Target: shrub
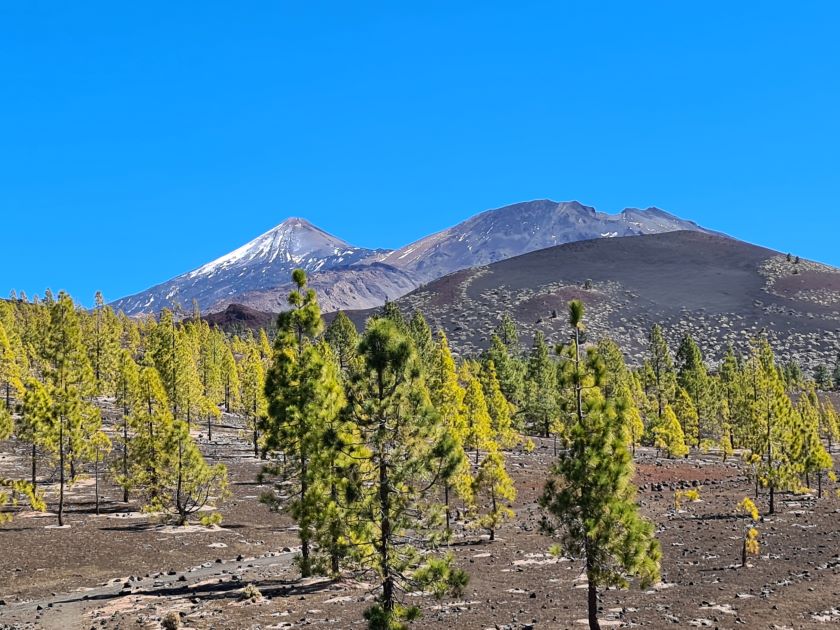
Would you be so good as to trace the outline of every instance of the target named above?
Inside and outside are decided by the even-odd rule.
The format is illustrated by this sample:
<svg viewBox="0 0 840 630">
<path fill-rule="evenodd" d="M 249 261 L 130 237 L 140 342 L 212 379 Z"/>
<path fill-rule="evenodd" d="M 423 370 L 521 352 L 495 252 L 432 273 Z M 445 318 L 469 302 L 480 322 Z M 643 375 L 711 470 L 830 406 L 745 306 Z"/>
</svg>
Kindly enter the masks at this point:
<svg viewBox="0 0 840 630">
<path fill-rule="evenodd" d="M 162 618 L 161 625 L 164 630 L 177 630 L 181 625 L 181 621 L 179 613 L 174 611 L 170 611 Z"/>
</svg>

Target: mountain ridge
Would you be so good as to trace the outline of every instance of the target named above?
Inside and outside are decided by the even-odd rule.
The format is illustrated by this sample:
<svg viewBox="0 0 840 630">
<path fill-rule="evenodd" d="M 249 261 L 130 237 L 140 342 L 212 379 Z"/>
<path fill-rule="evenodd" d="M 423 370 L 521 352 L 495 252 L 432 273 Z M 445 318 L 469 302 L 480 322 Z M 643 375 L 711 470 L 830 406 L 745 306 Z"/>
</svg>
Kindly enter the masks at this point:
<svg viewBox="0 0 840 630">
<path fill-rule="evenodd" d="M 459 270 L 487 264 L 547 247 L 574 241 L 687 229 L 709 232 L 692 221 L 685 220 L 658 208 L 627 208 L 615 214 L 604 213 L 577 201 L 557 202 L 547 199 L 537 199 L 486 210 L 444 230 L 429 235 L 397 250 L 363 248 L 354 246 L 299 217 L 291 217 L 238 248 L 203 265 L 144 291 L 116 300 L 112 306 L 131 315 L 151 313 L 176 304 L 187 307 L 195 300 L 204 312 L 218 312 L 235 303 L 262 310 L 284 309 L 292 269 L 299 267 L 308 272 L 311 283 L 324 293 L 323 310 L 371 308 L 399 297 L 427 282 Z"/>
</svg>

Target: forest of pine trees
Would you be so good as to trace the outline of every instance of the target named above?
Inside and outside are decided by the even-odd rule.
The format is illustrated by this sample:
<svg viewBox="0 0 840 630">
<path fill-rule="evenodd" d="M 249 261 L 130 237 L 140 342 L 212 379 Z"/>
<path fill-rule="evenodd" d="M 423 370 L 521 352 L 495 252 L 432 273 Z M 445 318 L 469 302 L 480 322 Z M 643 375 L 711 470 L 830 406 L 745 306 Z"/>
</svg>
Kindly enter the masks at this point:
<svg viewBox="0 0 840 630">
<path fill-rule="evenodd" d="M 513 318 L 503 317 L 481 356 L 457 357 L 442 330 L 434 330 L 419 312 L 408 318 L 391 302 L 360 331 L 343 312 L 325 326 L 317 296 L 297 269 L 287 306 L 271 332 L 228 334 L 200 319 L 165 310 L 157 318 L 131 319 L 113 311 L 98 293 L 92 310 L 78 307 L 67 294 L 0 302 L 0 439 L 11 439 L 27 453 L 28 478 L 0 480 L 0 507 L 23 499 L 36 509 L 51 509 L 64 527 L 69 487 L 86 477 L 94 479 L 97 512 L 107 476 L 121 491 L 110 501 L 134 502 L 163 519 L 184 525 L 201 510 L 203 522 L 219 522 L 206 514 L 227 497 L 227 469 L 203 451 L 225 413 L 242 418 L 242 438 L 262 466 L 261 479 L 274 484 L 260 499 L 269 509 L 284 511 L 295 520 L 301 550 L 297 562 L 302 576 L 360 574 L 378 585 L 376 600 L 365 613 L 370 629 L 404 628 L 422 612 L 405 595 L 422 589 L 438 596 L 461 593 L 469 579 L 446 548 L 458 537 L 475 536 L 493 542 L 500 527 L 515 517 L 516 488 L 507 468 L 511 451 L 526 452 L 542 439 L 555 457 L 540 500 L 543 532 L 557 541 L 556 551 L 579 561 L 588 581 L 589 626 L 596 629 L 598 589 L 657 581 L 661 555 L 652 524 L 638 514 L 632 480 L 637 446 L 648 446 L 665 458 L 683 458 L 693 451 L 743 459 L 753 477 L 755 505 L 772 515 L 779 493 L 816 488 L 819 495 L 834 476 L 830 451 L 840 437 L 838 415 L 826 393 L 833 375 L 820 372 L 810 381 L 792 364 L 780 364 L 766 339 L 758 337 L 743 357 L 730 348 L 717 366 L 710 363 L 690 335 L 671 349 L 659 325 L 649 330 L 649 346 L 643 365 L 627 366 L 621 348 L 609 339 L 587 340 L 583 304 L 569 304 L 568 333 L 551 341 L 540 333 L 521 341 Z"/>
</svg>

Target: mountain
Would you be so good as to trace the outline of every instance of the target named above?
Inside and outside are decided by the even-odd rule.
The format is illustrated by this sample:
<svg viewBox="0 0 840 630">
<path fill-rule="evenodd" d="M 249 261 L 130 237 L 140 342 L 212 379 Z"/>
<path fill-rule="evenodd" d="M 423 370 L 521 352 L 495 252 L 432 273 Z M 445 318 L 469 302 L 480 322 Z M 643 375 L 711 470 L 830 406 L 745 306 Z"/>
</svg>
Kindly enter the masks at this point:
<svg viewBox="0 0 840 630">
<path fill-rule="evenodd" d="M 615 215 L 603 213 L 574 201 L 560 203 L 549 200 L 535 200 L 486 211 L 452 227 L 419 240 L 385 256 L 382 262 L 411 271 L 422 281 L 429 281 L 455 271 L 494 262 L 533 251 L 565 243 L 598 238 L 607 238 L 685 230 L 707 231 L 692 222 L 683 220 L 657 208 L 640 209 L 628 208 Z"/>
<path fill-rule="evenodd" d="M 235 302 L 242 302 L 245 295 L 257 296 L 278 288 L 287 286 L 294 268 L 302 268 L 310 274 L 328 270 L 340 270 L 356 264 L 364 264 L 377 261 L 387 254 L 389 250 L 372 250 L 353 246 L 327 233 L 301 218 L 289 218 L 276 227 L 230 253 L 198 268 L 137 294 L 117 300 L 112 306 L 131 315 L 154 312 L 177 303 L 189 310 L 194 299 L 204 311 L 218 311 Z M 266 307 L 269 302 L 257 302 Z M 363 305 L 372 306 L 376 302 Z"/>
<path fill-rule="evenodd" d="M 372 308 L 403 295 L 424 283 L 458 270 L 486 264 L 563 243 L 595 238 L 607 238 L 681 230 L 705 231 L 692 222 L 683 220 L 656 208 L 628 209 L 612 216 L 574 201 L 560 203 L 548 200 L 537 200 L 486 211 L 450 228 L 395 251 L 355 247 L 299 218 L 291 218 L 236 250 L 201 267 L 137 294 L 116 301 L 113 305 L 131 315 L 150 313 L 178 304 L 188 310 L 196 300 L 204 312 L 219 312 L 235 302 L 256 310 L 275 312 L 285 309 L 292 269 L 300 267 L 308 272 L 311 285 L 319 292 L 323 311 Z"/>
<path fill-rule="evenodd" d="M 534 332 L 541 330 L 555 344 L 568 339 L 567 306 L 570 299 L 581 299 L 586 307 L 587 334 L 592 341 L 610 335 L 630 354 L 630 361 L 638 365 L 646 349 L 649 330 L 654 323 L 661 323 L 674 350 L 685 332 L 691 332 L 709 358 L 719 360 L 730 343 L 743 352 L 755 335 L 765 332 L 782 360 L 796 359 L 809 370 L 820 364 L 833 365 L 840 342 L 840 269 L 787 256 L 727 237 L 694 230 L 628 237 L 602 238 L 556 246 L 480 267 L 459 271 L 434 281 L 394 302 L 408 315 L 420 309 L 432 327 L 445 330 L 454 349 L 463 355 L 476 354 L 488 345 L 491 334 L 506 311 L 519 323 L 522 346 L 530 345 Z M 372 311 L 350 314 L 360 327 Z"/>
</svg>

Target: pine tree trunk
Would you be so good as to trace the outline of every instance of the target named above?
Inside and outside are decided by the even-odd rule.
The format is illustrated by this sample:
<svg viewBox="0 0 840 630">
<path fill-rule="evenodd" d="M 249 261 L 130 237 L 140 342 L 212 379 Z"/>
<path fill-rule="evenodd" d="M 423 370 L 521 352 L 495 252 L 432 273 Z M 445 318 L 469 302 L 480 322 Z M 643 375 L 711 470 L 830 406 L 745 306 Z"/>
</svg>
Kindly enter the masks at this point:
<svg viewBox="0 0 840 630">
<path fill-rule="evenodd" d="M 59 492 L 58 517 L 58 524 L 61 528 L 64 524 L 63 520 L 64 500 L 65 470 L 64 428 L 63 418 L 59 418 Z"/>
<path fill-rule="evenodd" d="M 96 460 L 94 465 L 95 477 L 95 511 L 96 515 L 100 515 L 100 505 L 99 482 L 99 457 L 97 454 Z"/>
<path fill-rule="evenodd" d="M 37 487 L 37 458 L 36 445 L 33 441 L 31 453 L 31 484 L 34 493 Z"/>
<path fill-rule="evenodd" d="M 123 424 L 123 467 L 123 478 L 124 483 L 123 488 L 123 502 L 128 504 L 129 500 L 128 477 L 128 436 L 127 415 L 124 409 Z"/>
<path fill-rule="evenodd" d="M 330 553 L 331 571 L 334 576 L 338 576 L 340 571 L 340 560 L 338 552 L 338 536 L 333 532 L 330 539 L 331 546 Z M 331 499 L 334 505 L 338 503 L 337 489 L 335 481 L 334 481 L 336 474 L 335 468 L 333 466 L 332 475 L 332 479 L 330 485 L 330 493 Z"/>
<path fill-rule="evenodd" d="M 742 542 L 741 564 L 741 568 L 746 567 L 747 559 L 747 550 L 746 537 Z"/>
<path fill-rule="evenodd" d="M 253 440 L 254 454 L 255 458 L 259 457 L 258 440 L 258 429 L 255 422 L 253 433 Z"/>
<path fill-rule="evenodd" d="M 307 526 L 300 529 L 301 547 L 301 575 L 305 578 L 311 576 L 310 555 L 310 534 Z M 306 500 L 306 496 L 308 492 L 308 484 L 307 480 L 308 468 L 308 464 L 305 457 L 302 457 L 301 470 L 301 482 L 300 499 L 302 503 Z"/>
<path fill-rule="evenodd" d="M 449 484 L 445 484 L 444 489 L 445 507 L 446 525 L 446 529 L 447 533 L 451 532 L 451 522 L 450 499 L 450 489 Z"/>
<path fill-rule="evenodd" d="M 379 494 L 381 513 L 380 570 L 384 577 L 382 601 L 384 610 L 389 614 L 393 612 L 395 603 L 394 578 L 391 571 L 389 555 L 389 547 L 391 533 L 390 510 L 390 495 L 387 463 L 381 457 L 379 468 Z"/>
<path fill-rule="evenodd" d="M 186 525 L 186 512 L 184 507 L 182 504 L 182 499 L 181 494 L 183 474 L 182 467 L 182 453 L 183 449 L 181 440 L 179 440 L 178 451 L 178 459 L 176 491 L 176 508 L 179 514 L 179 525 Z"/>
<path fill-rule="evenodd" d="M 593 560 L 589 549 L 589 545 L 587 541 L 585 552 L 586 552 L 586 570 L 587 580 L 588 602 L 588 621 L 590 630 L 600 630 L 600 625 L 598 619 L 597 587 L 593 579 Z"/>
<path fill-rule="evenodd" d="M 495 493 L 491 493 L 492 509 L 492 514 L 495 516 L 497 508 L 497 503 Z M 492 542 L 495 540 L 495 527 L 493 526 L 491 520 L 491 526 L 489 529 L 489 541 Z"/>
<path fill-rule="evenodd" d="M 775 491 L 773 482 L 771 482 L 769 486 L 769 513 L 770 515 L 774 514 L 775 508 Z"/>
<path fill-rule="evenodd" d="M 818 471 L 817 473 L 818 489 L 818 498 L 822 498 L 822 471 Z"/>
<path fill-rule="evenodd" d="M 595 585 L 590 581 L 588 584 L 588 621 L 590 630 L 600 630 L 600 625 L 598 620 L 597 611 L 598 606 L 597 601 L 597 590 Z"/>
<path fill-rule="evenodd" d="M 208 415 L 207 421 L 208 433 L 208 442 L 213 440 L 212 439 L 212 416 Z"/>
</svg>

